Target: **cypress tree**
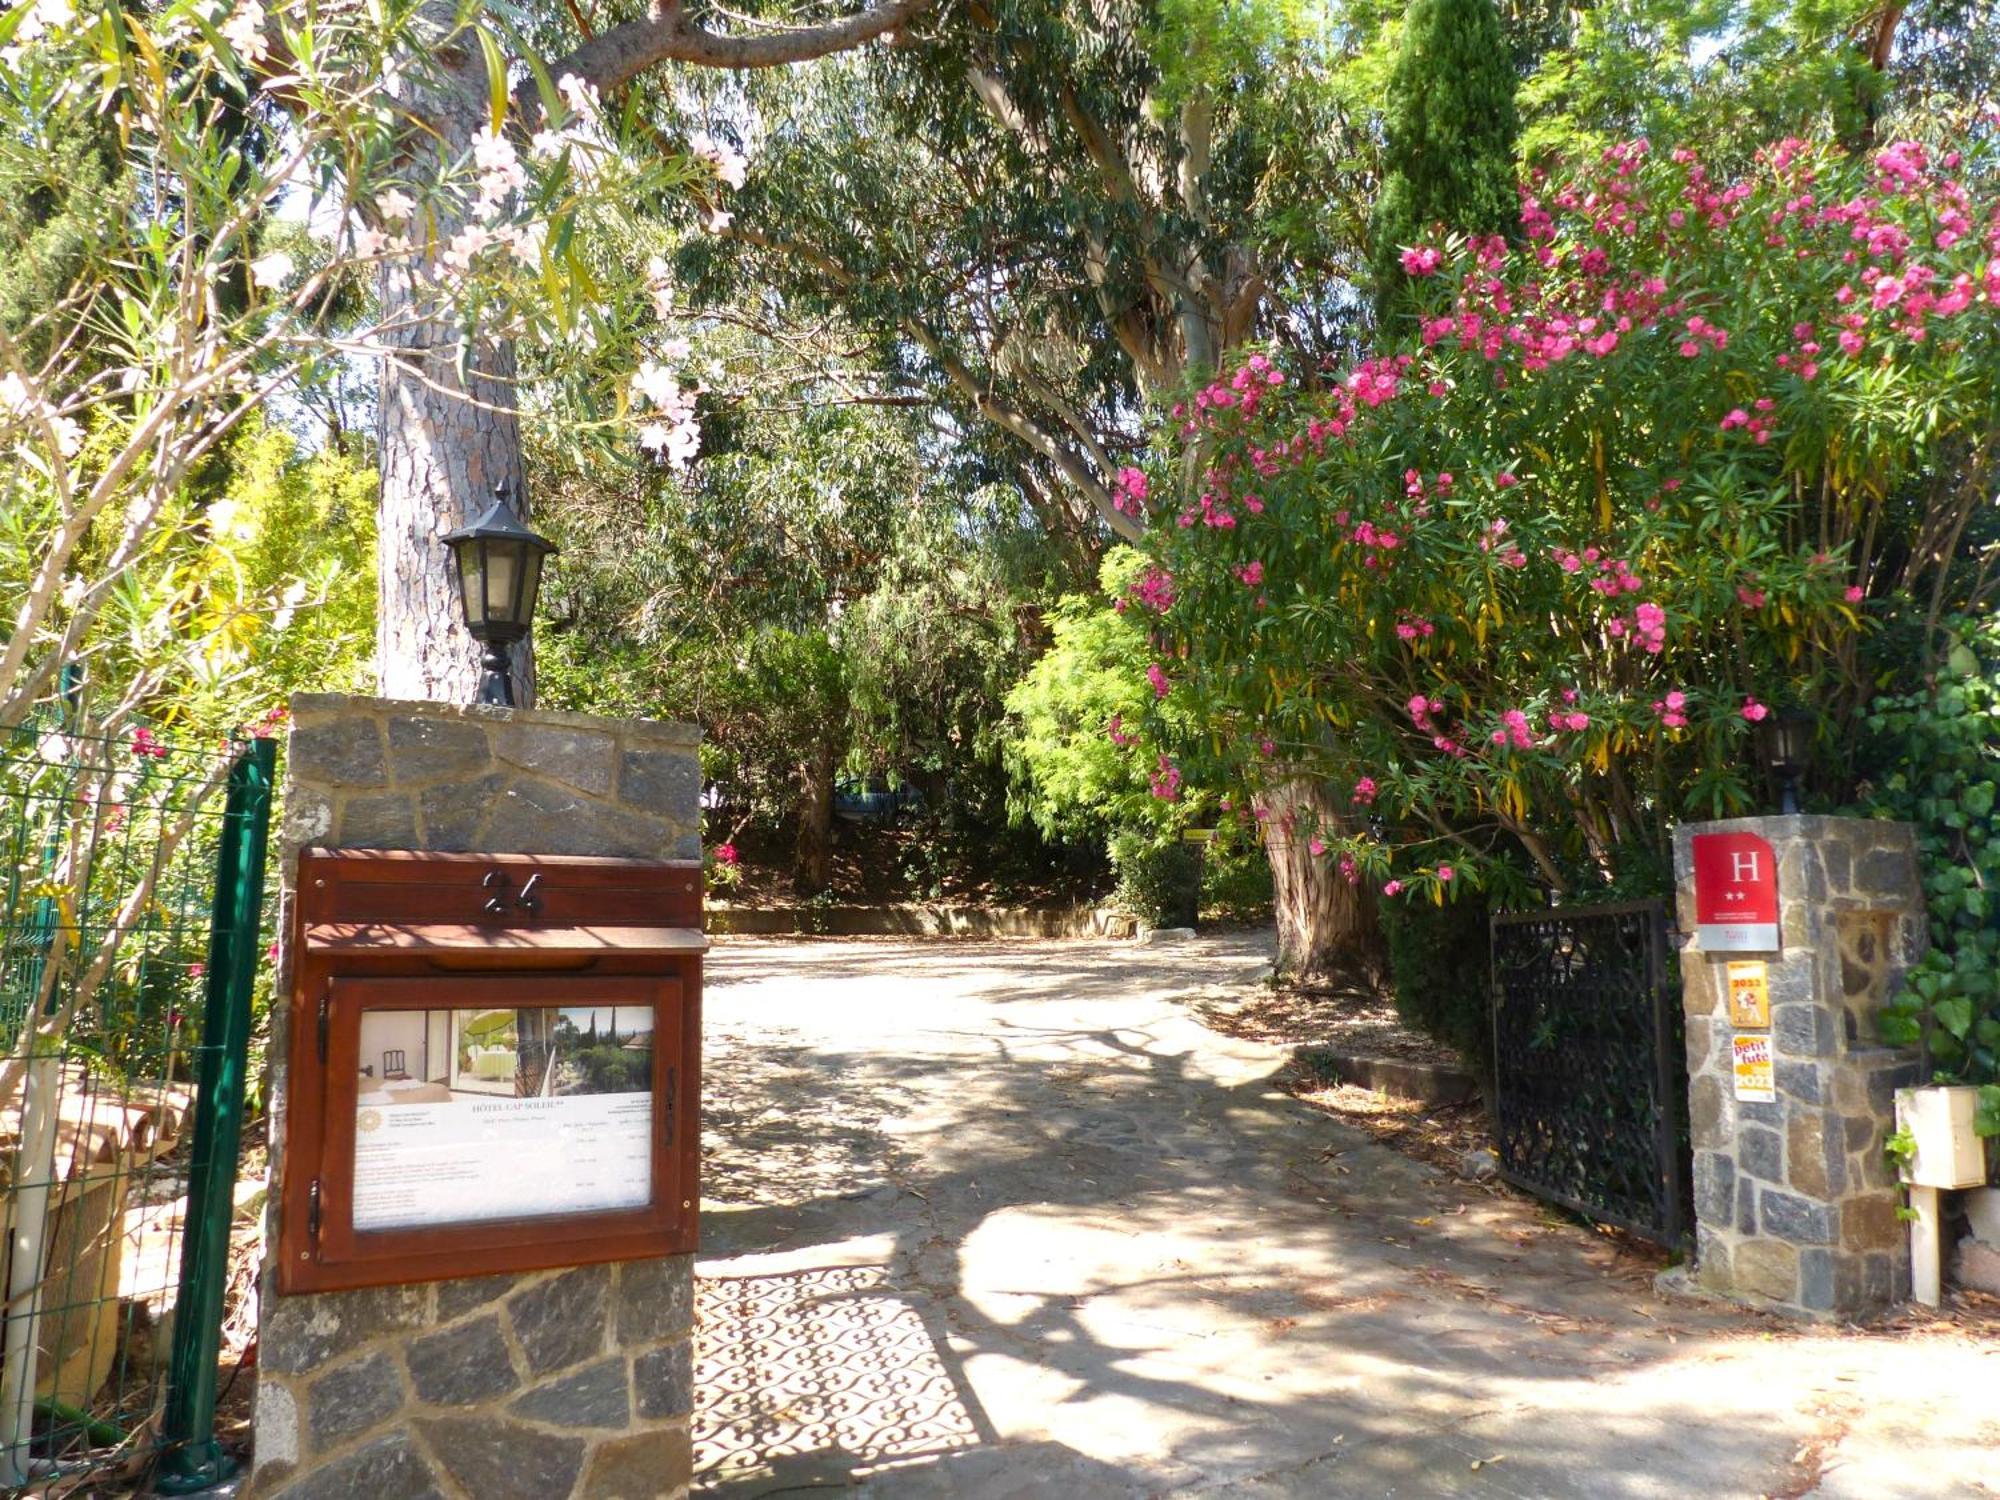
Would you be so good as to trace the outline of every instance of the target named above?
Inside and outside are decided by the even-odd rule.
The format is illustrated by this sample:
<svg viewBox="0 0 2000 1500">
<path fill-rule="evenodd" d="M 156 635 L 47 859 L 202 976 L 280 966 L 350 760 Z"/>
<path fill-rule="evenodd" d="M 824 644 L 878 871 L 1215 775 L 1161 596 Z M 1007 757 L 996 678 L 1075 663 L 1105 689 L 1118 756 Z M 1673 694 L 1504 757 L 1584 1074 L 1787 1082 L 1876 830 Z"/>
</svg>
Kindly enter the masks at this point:
<svg viewBox="0 0 2000 1500">
<path fill-rule="evenodd" d="M 1461 232 L 1510 233 L 1519 220 L 1514 150 L 1518 126 L 1515 99 L 1517 76 L 1494 0 L 1410 0 L 1400 51 L 1390 82 L 1385 121 L 1385 172 L 1371 227 L 1378 323 L 1387 323 L 1397 310 L 1408 281 L 1398 262 L 1401 251 L 1438 224 Z"/>
</svg>

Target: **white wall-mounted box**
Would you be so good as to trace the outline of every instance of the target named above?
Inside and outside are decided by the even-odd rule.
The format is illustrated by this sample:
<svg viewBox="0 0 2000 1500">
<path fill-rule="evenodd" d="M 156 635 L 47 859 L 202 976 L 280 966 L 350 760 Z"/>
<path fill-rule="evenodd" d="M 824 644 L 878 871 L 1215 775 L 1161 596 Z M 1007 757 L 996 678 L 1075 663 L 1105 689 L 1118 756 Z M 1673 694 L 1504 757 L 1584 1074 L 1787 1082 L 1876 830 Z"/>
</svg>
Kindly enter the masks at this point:
<svg viewBox="0 0 2000 1500">
<path fill-rule="evenodd" d="M 1974 1128 L 1980 1090 L 1971 1086 L 1932 1086 L 1897 1090 L 1895 1102 L 1897 1125 L 1914 1139 L 1915 1152 L 1901 1172 L 1906 1183 L 1945 1190 L 1983 1186 L 1986 1182 L 1985 1144 Z"/>
</svg>

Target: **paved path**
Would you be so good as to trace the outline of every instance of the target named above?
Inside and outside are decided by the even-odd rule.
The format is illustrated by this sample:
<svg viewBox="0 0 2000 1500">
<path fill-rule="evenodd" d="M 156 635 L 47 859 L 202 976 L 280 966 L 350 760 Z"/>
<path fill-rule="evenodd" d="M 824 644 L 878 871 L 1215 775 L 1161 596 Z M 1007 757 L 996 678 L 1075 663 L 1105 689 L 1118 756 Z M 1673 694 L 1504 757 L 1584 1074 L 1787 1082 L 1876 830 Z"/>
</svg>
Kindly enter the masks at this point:
<svg viewBox="0 0 2000 1500">
<path fill-rule="evenodd" d="M 1231 1497 L 1819 1497 L 1854 1500 L 2000 1495 L 2000 1341 L 1806 1331 L 1654 1295 L 1648 1279 L 1596 1237 L 1381 1148 L 1268 1087 L 1284 1049 L 1221 1037 L 1197 1023 L 1189 1000 L 1255 983 L 1267 955 L 1253 939 L 1220 939 L 1173 947 L 1048 943 L 724 943 L 712 955 L 706 1040 L 709 1152 L 705 1198 L 696 1461 L 705 1492 L 734 1500 L 839 1489 L 876 1497 Z"/>
</svg>

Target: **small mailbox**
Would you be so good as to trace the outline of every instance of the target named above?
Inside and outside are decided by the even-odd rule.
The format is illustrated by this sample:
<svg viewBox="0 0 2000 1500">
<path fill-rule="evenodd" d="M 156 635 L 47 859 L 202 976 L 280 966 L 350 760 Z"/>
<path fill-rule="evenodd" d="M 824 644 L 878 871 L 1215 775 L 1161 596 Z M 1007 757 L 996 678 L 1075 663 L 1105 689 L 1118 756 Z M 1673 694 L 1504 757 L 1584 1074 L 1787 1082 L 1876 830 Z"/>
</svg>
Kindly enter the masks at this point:
<svg viewBox="0 0 2000 1500">
<path fill-rule="evenodd" d="M 305 1292 L 692 1252 L 696 1235 L 702 872 L 699 863 L 580 857 L 303 850 L 291 920 L 293 964 L 280 1241 L 281 1291 Z"/>
</svg>

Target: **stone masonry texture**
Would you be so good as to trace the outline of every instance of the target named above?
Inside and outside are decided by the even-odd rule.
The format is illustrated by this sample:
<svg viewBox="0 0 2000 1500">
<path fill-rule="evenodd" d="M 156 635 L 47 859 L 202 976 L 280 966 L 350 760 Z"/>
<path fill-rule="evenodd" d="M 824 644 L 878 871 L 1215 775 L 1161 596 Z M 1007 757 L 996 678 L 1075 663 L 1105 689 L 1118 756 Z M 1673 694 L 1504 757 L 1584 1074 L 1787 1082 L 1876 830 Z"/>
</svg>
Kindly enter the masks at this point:
<svg viewBox="0 0 2000 1500">
<path fill-rule="evenodd" d="M 688 1493 L 693 1257 L 671 1258 L 324 1294 L 277 1296 L 267 1262 L 261 1304 L 259 1385 L 250 1494 L 264 1500 L 671 1500 Z M 690 726 L 536 711 L 310 695 L 293 699 L 281 840 L 286 898 L 297 851 L 311 846 L 698 858 L 698 732 Z M 277 1171 L 284 1149 L 283 1035 L 272 1045 L 272 1162 Z M 279 979 L 287 983 L 290 954 L 280 952 Z"/>
<path fill-rule="evenodd" d="M 1685 825 L 1674 836 L 1680 929 L 1690 937 L 1682 958 L 1697 1226 L 1695 1281 L 1720 1295 L 1813 1319 L 1847 1317 L 1877 1309 L 1909 1294 L 1908 1237 L 1896 1214 L 1899 1193 L 1882 1151 L 1893 1124 L 1893 1090 L 1918 1081 L 1917 1054 L 1881 1044 L 1874 1017 L 1922 952 L 1926 936 L 1913 830 L 1906 823 L 1794 815 Z M 1697 934 L 1691 851 L 1697 833 L 1741 831 L 1762 835 L 1776 852 L 1782 949 L 1774 954 L 1703 953 Z M 1767 964 L 1776 1104 L 1735 1099 L 1724 964 L 1731 958 L 1761 959 Z"/>
</svg>

